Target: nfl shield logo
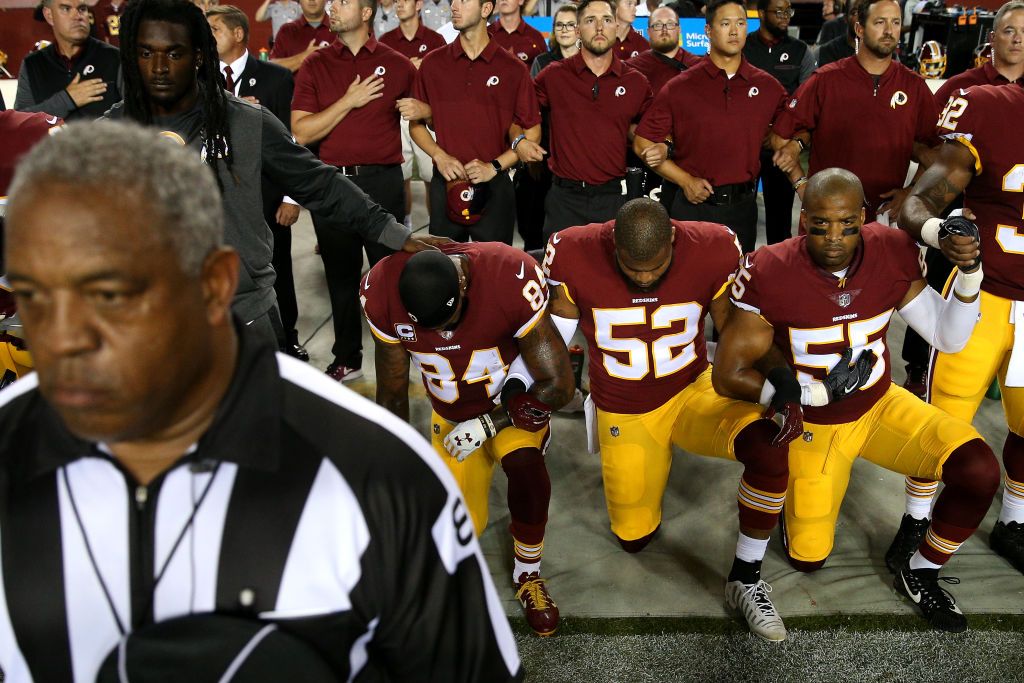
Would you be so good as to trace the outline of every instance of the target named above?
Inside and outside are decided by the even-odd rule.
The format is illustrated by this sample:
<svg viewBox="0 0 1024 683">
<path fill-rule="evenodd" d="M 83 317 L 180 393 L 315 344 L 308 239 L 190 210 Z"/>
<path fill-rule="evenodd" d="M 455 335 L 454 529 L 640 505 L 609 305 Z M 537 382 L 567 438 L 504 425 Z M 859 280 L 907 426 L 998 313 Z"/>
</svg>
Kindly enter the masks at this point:
<svg viewBox="0 0 1024 683">
<path fill-rule="evenodd" d="M 619 428 L 616 426 L 612 426 L 610 429 L 611 436 L 614 437 L 618 437 L 620 432 L 619 433 Z"/>
<path fill-rule="evenodd" d="M 847 308 L 852 302 L 853 296 L 849 293 L 844 292 L 836 298 L 836 303 L 842 308 Z"/>
</svg>

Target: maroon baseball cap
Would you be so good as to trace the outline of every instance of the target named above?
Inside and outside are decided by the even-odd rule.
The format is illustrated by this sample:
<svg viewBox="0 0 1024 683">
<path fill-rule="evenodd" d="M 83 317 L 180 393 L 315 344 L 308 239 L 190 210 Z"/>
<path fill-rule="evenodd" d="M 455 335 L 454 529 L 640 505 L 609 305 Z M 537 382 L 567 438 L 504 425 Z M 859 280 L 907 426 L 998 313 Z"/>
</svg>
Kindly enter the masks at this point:
<svg viewBox="0 0 1024 683">
<path fill-rule="evenodd" d="M 488 189 L 486 183 L 475 185 L 465 180 L 455 180 L 447 182 L 447 215 L 451 221 L 464 225 L 472 225 L 478 222 L 482 217 L 482 212 L 487 200 Z"/>
</svg>

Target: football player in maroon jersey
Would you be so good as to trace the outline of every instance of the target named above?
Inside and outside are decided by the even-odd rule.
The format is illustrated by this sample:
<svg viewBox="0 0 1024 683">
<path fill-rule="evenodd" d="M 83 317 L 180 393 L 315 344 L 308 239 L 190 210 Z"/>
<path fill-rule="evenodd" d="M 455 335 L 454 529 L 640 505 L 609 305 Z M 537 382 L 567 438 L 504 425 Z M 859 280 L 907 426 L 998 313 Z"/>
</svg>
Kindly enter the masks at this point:
<svg viewBox="0 0 1024 683">
<path fill-rule="evenodd" d="M 726 602 L 743 614 L 752 632 L 765 640 L 784 641 L 787 633 L 767 594 L 771 589 L 759 576 L 768 540 L 782 507 L 788 478 L 786 440 L 800 435 L 799 429 L 781 434 L 757 404 L 721 398 L 712 387 L 704 331 L 704 317 L 709 311 L 716 326 L 721 328 L 729 311 L 728 291 L 740 252 L 735 233 L 719 223 L 672 221 L 661 203 L 643 197 L 626 203 L 611 222 L 573 227 L 550 236 L 543 264 L 551 291 L 551 316 L 567 344 L 579 325 L 589 346 L 591 393 L 587 400 L 590 451 L 601 454 L 603 484 L 612 533 L 627 552 L 639 552 L 655 537 L 662 520 L 662 501 L 672 462 L 672 444 L 692 453 L 740 461 L 745 466 L 737 495 L 740 529 L 735 559 L 726 584 Z M 799 413 L 799 406 L 780 390 L 773 410 Z M 790 374 L 788 384 L 798 396 L 799 388 Z"/>
<path fill-rule="evenodd" d="M 1009 433 L 1003 446 L 1004 488 L 1000 517 L 990 535 L 991 547 L 1024 573 L 1024 218 L 1024 128 L 1002 124 L 1024 118 L 1024 86 L 1020 82 L 1003 85 L 983 85 L 952 93 L 937 126 L 943 140 L 934 169 L 929 168 L 916 183 L 900 217 L 902 227 L 926 244 L 941 250 L 955 265 L 962 266 L 976 258 L 971 243 L 963 237 L 947 237 L 941 216 L 949 203 L 963 191 L 965 215 L 977 222 L 986 271 L 980 298 L 981 318 L 968 344 L 960 350 L 939 349 L 933 356 L 929 392 L 930 403 L 967 422 L 971 422 L 993 378 L 999 381 Z M 917 501 L 908 496 L 907 510 L 890 552 L 895 557 L 904 555 L 927 526 L 928 511 L 935 485 L 928 481 L 907 480 L 907 492 L 920 491 Z M 1024 45 L 1024 24 L 1017 21 L 1018 45 Z M 996 24 L 1013 29 L 1013 19 Z M 1024 15 L 1022 2 L 1015 15 Z"/>
<path fill-rule="evenodd" d="M 807 234 L 765 248 L 746 256 L 732 287 L 734 310 L 718 344 L 714 373 L 716 389 L 735 398 L 759 400 L 769 388 L 755 364 L 775 343 L 786 356 L 785 368 L 799 379 L 805 418 L 803 438 L 790 443 L 789 486 L 783 518 L 783 541 L 792 565 L 802 571 L 814 571 L 824 564 L 833 546 L 835 524 L 854 460 L 859 456 L 892 471 L 940 480 L 945 483 L 926 536 L 909 561 L 900 566 L 893 585 L 913 601 L 936 630 L 964 631 L 968 623 L 951 595 L 940 587 L 939 569 L 979 525 L 999 484 L 999 468 L 992 452 L 970 424 L 921 401 L 891 380 L 886 334 L 894 310 L 936 348 L 953 353 L 966 345 L 978 318 L 981 274 L 976 236 L 968 259 L 961 262 L 948 299 L 927 286 L 919 268 L 917 245 L 907 232 L 872 223 L 865 225 L 863 185 L 851 172 L 833 168 L 814 174 L 806 188 L 800 219 Z M 846 370 L 854 381 L 840 386 L 829 382 L 830 375 Z M 945 226 L 947 232 L 971 234 L 969 220 Z M 831 403 L 837 392 L 848 396 L 840 403 Z M 870 369 L 866 377 L 857 368 Z"/>
<path fill-rule="evenodd" d="M 442 250 L 416 259 L 398 253 L 379 262 L 362 280 L 360 292 L 364 310 L 374 336 L 378 402 L 406 420 L 409 416 L 409 372 L 410 358 L 420 372 L 432 406 L 432 444 L 449 467 L 465 497 L 473 527 L 479 536 L 487 526 L 489 490 L 495 463 L 500 463 L 508 479 L 508 500 L 514 549 L 513 583 L 530 627 L 541 636 L 553 635 L 559 622 L 558 610 L 539 573 L 550 493 L 550 482 L 543 456 L 548 440 L 550 411 L 561 407 L 573 396 L 575 385 L 568 353 L 548 315 L 548 292 L 544 276 L 534 259 L 520 250 L 493 241 L 442 246 Z M 518 358 L 536 380 L 529 392 L 522 380 L 506 381 L 510 364 Z"/>
</svg>

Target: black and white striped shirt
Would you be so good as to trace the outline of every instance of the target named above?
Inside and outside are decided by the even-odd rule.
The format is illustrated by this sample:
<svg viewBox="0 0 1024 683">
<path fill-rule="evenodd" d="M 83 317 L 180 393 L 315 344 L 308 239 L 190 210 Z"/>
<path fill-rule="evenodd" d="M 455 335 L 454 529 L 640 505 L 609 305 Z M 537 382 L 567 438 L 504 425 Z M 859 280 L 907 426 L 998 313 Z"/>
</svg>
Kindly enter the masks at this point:
<svg viewBox="0 0 1024 683">
<path fill-rule="evenodd" d="M 147 487 L 140 487 L 100 446 L 75 439 L 38 392 L 34 374 L 0 394 L 0 665 L 9 681 L 92 681 L 101 663 L 127 630 L 189 613 L 246 614 L 275 623 L 307 640 L 327 659 L 341 680 L 503 681 L 521 678 L 520 664 L 511 632 L 473 533 L 472 524 L 453 480 L 430 446 L 405 423 L 303 363 L 268 350 L 255 350 L 242 343 L 236 374 L 210 429 L 191 452 Z"/>
</svg>

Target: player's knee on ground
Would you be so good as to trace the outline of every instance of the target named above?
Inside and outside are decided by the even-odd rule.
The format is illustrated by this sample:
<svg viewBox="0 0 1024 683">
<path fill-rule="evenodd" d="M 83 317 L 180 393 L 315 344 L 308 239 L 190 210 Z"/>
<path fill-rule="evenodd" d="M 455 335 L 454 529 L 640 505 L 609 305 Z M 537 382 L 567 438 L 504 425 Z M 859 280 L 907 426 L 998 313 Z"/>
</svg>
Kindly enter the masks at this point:
<svg viewBox="0 0 1024 683">
<path fill-rule="evenodd" d="M 787 554 L 787 559 L 793 568 L 803 573 L 809 573 L 817 570 L 823 567 L 827 560 L 827 558 L 812 562 L 799 560 Z"/>
<path fill-rule="evenodd" d="M 793 567 L 803 572 L 813 571 L 822 567 L 833 549 L 836 512 L 834 508 L 832 475 L 820 474 L 816 476 L 794 478 L 791 482 L 787 496 L 783 527 L 784 543 L 789 561 Z"/>
<path fill-rule="evenodd" d="M 1004 444 L 1002 453 L 1003 457 L 1003 464 L 1010 479 L 1019 482 L 1024 482 L 1024 437 L 1009 431 Z"/>
<path fill-rule="evenodd" d="M 543 539 L 548 514 L 551 486 L 543 455 L 538 448 L 520 448 L 505 455 L 501 460 L 501 466 L 507 477 L 507 498 L 511 520 L 510 529 L 513 536 L 521 541 L 535 543 Z"/>
<path fill-rule="evenodd" d="M 617 536 L 616 538 L 622 548 L 627 552 L 632 554 L 637 553 L 644 549 L 656 535 L 660 529 L 660 523 L 653 531 L 640 538 L 633 540 L 625 540 Z"/>
</svg>

